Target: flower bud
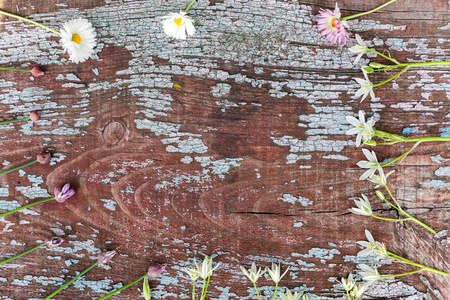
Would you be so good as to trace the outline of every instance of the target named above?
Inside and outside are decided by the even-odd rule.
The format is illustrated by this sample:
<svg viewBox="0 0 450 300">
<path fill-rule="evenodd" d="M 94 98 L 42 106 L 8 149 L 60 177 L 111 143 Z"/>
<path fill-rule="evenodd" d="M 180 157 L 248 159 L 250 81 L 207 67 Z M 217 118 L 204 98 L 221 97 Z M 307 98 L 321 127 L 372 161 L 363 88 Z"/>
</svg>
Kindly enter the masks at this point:
<svg viewBox="0 0 450 300">
<path fill-rule="evenodd" d="M 366 66 L 362 67 L 362 69 L 366 71 L 368 73 L 373 73 L 374 71 L 374 69 L 370 67 Z"/>
<path fill-rule="evenodd" d="M 31 71 L 32 75 L 35 77 L 39 77 L 44 75 L 44 72 L 38 67 L 33 67 Z"/>
<path fill-rule="evenodd" d="M 63 242 L 64 242 L 64 239 L 57 237 L 47 237 L 44 241 L 45 246 L 46 246 L 50 249 L 56 248 L 58 246 Z"/>
<path fill-rule="evenodd" d="M 149 267 L 148 271 L 148 275 L 151 277 L 157 277 L 165 270 L 165 266 L 158 265 L 154 265 L 154 266 Z"/>
<path fill-rule="evenodd" d="M 378 190 L 375 191 L 377 192 L 375 192 L 378 197 L 382 200 L 385 200 L 385 196 Z"/>
<path fill-rule="evenodd" d="M 37 161 L 41 164 L 48 164 L 50 162 L 51 158 L 51 154 L 49 153 L 41 153 L 37 155 Z"/>
<path fill-rule="evenodd" d="M 98 256 L 98 263 L 101 265 L 108 263 L 116 254 L 117 252 L 114 250 L 110 251 L 108 251 L 100 253 Z"/>
<path fill-rule="evenodd" d="M 34 111 L 30 113 L 30 116 L 29 116 L 32 121 L 35 122 L 39 120 L 39 114 L 36 112 Z"/>
<path fill-rule="evenodd" d="M 148 277 L 145 277 L 144 280 L 143 287 L 143 291 L 144 297 L 146 300 L 150 300 L 151 298 L 151 291 L 148 280 Z"/>
<path fill-rule="evenodd" d="M 376 69 L 380 68 L 389 67 L 389 66 L 378 63 L 369 63 L 369 66 L 372 68 Z"/>
</svg>

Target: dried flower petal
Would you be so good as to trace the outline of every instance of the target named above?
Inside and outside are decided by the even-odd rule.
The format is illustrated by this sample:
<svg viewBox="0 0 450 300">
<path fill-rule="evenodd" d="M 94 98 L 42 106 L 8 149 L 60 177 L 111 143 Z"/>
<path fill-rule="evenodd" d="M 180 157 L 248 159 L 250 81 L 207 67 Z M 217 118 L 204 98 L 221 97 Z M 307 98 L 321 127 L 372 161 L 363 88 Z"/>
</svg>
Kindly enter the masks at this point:
<svg viewBox="0 0 450 300">
<path fill-rule="evenodd" d="M 57 237 L 47 237 L 44 241 L 45 246 L 46 246 L 50 249 L 52 249 L 58 247 L 63 241 L 64 243 L 64 239 Z"/>
<path fill-rule="evenodd" d="M 148 275 L 151 277 L 157 277 L 165 270 L 165 266 L 158 265 L 154 265 L 154 266 L 149 267 L 148 271 Z"/>
<path fill-rule="evenodd" d="M 32 75 L 35 77 L 39 77 L 44 75 L 44 72 L 38 67 L 33 67 L 31 71 Z"/>
<path fill-rule="evenodd" d="M 51 154 L 49 153 L 41 153 L 37 155 L 37 161 L 41 164 L 48 164 L 50 162 L 51 158 Z"/>
<path fill-rule="evenodd" d="M 75 194 L 75 190 L 74 190 L 71 188 L 69 182 L 62 187 L 55 187 L 54 191 L 55 199 L 58 203 L 62 203 Z"/>
<path fill-rule="evenodd" d="M 39 120 L 39 114 L 36 112 L 34 111 L 30 113 L 30 119 L 34 122 L 35 122 Z"/>
<path fill-rule="evenodd" d="M 114 250 L 110 251 L 108 251 L 100 253 L 98 256 L 98 263 L 101 265 L 108 263 L 116 254 L 117 252 Z"/>
</svg>

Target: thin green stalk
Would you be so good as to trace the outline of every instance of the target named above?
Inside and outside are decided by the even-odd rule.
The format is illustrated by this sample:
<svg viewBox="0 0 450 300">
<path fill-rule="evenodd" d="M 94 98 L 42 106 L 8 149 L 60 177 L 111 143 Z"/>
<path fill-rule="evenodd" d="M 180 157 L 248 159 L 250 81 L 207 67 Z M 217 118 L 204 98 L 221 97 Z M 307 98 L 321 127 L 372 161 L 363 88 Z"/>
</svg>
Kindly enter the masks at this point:
<svg viewBox="0 0 450 300">
<path fill-rule="evenodd" d="M 0 265 L 2 265 L 16 259 L 33 251 L 44 246 L 43 242 L 42 244 L 40 244 L 31 249 L 28 250 L 17 255 L 0 262 Z"/>
<path fill-rule="evenodd" d="M 204 290 L 204 295 L 202 291 L 202 294 L 201 298 L 200 300 L 206 299 L 206 296 L 209 285 L 210 279 L 211 276 L 208 276 L 208 279 L 206 284 L 206 288 Z"/>
<path fill-rule="evenodd" d="M 371 216 L 377 219 L 383 220 L 396 222 L 409 220 L 409 218 L 401 219 L 386 218 L 374 215 L 373 213 Z"/>
<path fill-rule="evenodd" d="M 255 290 L 256 290 L 256 294 L 257 294 L 259 300 L 261 300 L 260 295 L 259 293 L 255 282 L 253 282 Z"/>
<path fill-rule="evenodd" d="M 346 290 L 347 298 L 347 300 L 351 300 L 351 298 L 348 290 Z"/>
<path fill-rule="evenodd" d="M 59 32 L 48 27 L 42 24 L 37 22 L 20 16 L 2 11 L 0 9 L 0 14 L 13 17 L 24 21 L 27 22 L 34 24 L 50 31 L 56 34 L 61 35 L 60 32 Z"/>
<path fill-rule="evenodd" d="M 399 274 L 389 275 L 381 275 L 380 278 L 389 278 L 402 276 L 409 275 L 419 272 L 423 270 L 423 268 L 413 271 Z"/>
<path fill-rule="evenodd" d="M 186 9 L 185 12 L 187 12 L 194 3 L 196 0 L 192 0 L 191 2 Z"/>
<path fill-rule="evenodd" d="M 354 18 L 368 14 L 372 13 L 394 2 L 398 0 L 391 0 L 381 5 L 376 8 L 366 12 L 360 13 L 353 15 L 342 18 L 339 20 L 343 21 Z"/>
<path fill-rule="evenodd" d="M 434 66 L 445 65 L 450 65 L 450 61 L 437 61 L 435 62 L 428 62 L 410 63 L 400 63 L 393 65 L 391 65 L 387 68 L 389 69 L 405 67 L 407 66 L 412 67 Z M 377 69 L 377 71 L 382 71 L 385 69 Z"/>
<path fill-rule="evenodd" d="M 376 84 L 375 84 L 371 87 L 374 88 L 380 86 L 393 80 L 398 77 L 405 72 L 411 67 L 409 65 L 404 68 L 404 69 L 388 79 L 380 83 Z"/>
<path fill-rule="evenodd" d="M 206 286 L 206 278 L 204 278 L 203 281 L 202 290 L 200 300 L 203 298 L 204 291 Z"/>
<path fill-rule="evenodd" d="M 0 125 L 12 123 L 26 120 L 30 119 L 30 117 L 26 117 L 22 118 L 13 120 L 5 121 L 0 122 Z"/>
<path fill-rule="evenodd" d="M 28 69 L 12 68 L 4 67 L 0 67 L 0 70 L 7 70 L 18 71 L 31 72 L 33 71 Z"/>
<path fill-rule="evenodd" d="M 405 157 L 420 144 L 420 141 L 418 141 L 407 151 L 398 157 L 389 162 L 388 162 L 384 164 L 380 165 L 380 167 L 385 167 Z"/>
<path fill-rule="evenodd" d="M 394 208 L 396 208 L 398 210 L 402 209 L 400 205 L 397 201 L 395 197 L 394 197 L 392 193 L 388 187 L 387 184 L 385 185 L 384 186 L 388 193 L 391 198 L 396 203 L 397 207 L 394 206 Z"/>
<path fill-rule="evenodd" d="M 448 142 L 450 141 L 450 137 L 425 137 L 421 138 L 405 138 L 404 141 L 407 142 L 436 142 Z"/>
<path fill-rule="evenodd" d="M 423 269 L 437 273 L 445 276 L 449 276 L 450 274 L 446 272 L 442 271 L 429 267 L 413 262 L 407 259 L 397 255 L 389 251 L 387 251 L 389 257 L 394 259 L 400 262 L 411 265 L 419 267 Z"/>
<path fill-rule="evenodd" d="M 385 58 L 386 59 L 392 62 L 397 65 L 400 63 L 394 59 L 391 58 L 373 49 L 369 48 L 367 48 L 367 50 L 377 54 L 378 55 Z"/>
<path fill-rule="evenodd" d="M 41 203 L 53 200 L 55 200 L 55 197 L 50 197 L 52 198 L 49 198 L 41 200 L 31 203 L 28 204 L 20 207 L 11 211 L 6 212 L 0 215 L 0 218 L 2 218 L 8 215 L 13 213 L 27 208 Z"/>
<path fill-rule="evenodd" d="M 277 291 L 278 287 L 278 282 L 276 282 L 275 290 L 273 300 L 277 299 L 276 298 Z"/>
<path fill-rule="evenodd" d="M 37 162 L 37 160 L 34 160 L 30 162 L 20 166 L 6 171 L 0 172 L 0 175 L 8 174 L 9 173 L 23 168 L 33 164 Z"/>
<path fill-rule="evenodd" d="M 192 296 L 192 300 L 195 300 L 195 286 L 196 282 L 197 281 L 193 280 L 193 285 Z"/>
<path fill-rule="evenodd" d="M 146 274 L 141 277 L 135 280 L 120 288 L 115 290 L 108 294 L 102 297 L 97 299 L 97 300 L 101 300 L 106 299 L 114 295 L 131 286 L 137 283 L 142 280 L 147 276 L 149 276 Z"/>
<path fill-rule="evenodd" d="M 398 203 L 395 198 L 392 194 L 389 188 L 388 188 L 386 184 L 385 187 L 390 196 L 398 206 L 397 210 L 404 215 L 408 217 L 411 221 L 415 222 L 428 230 L 434 234 L 436 234 L 436 231 L 424 223 L 412 216 L 402 209 Z"/>
<path fill-rule="evenodd" d="M 50 295 L 45 298 L 44 299 L 44 300 L 48 300 L 50 299 L 68 286 L 86 273 L 90 270 L 96 266 L 97 266 L 98 262 L 96 262 L 93 264 L 85 270 L 66 283 Z"/>
</svg>

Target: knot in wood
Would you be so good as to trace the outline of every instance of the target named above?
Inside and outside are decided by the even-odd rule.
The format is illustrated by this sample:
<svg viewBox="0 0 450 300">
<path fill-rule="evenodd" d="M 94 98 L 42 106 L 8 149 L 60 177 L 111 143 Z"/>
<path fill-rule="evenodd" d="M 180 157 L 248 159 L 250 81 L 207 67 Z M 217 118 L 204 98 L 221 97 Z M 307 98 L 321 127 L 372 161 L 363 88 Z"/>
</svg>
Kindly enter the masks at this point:
<svg viewBox="0 0 450 300">
<path fill-rule="evenodd" d="M 102 136 L 105 144 L 112 145 L 116 145 L 123 139 L 125 135 L 126 129 L 125 125 L 120 122 L 116 121 L 112 121 L 105 126 L 102 132 Z"/>
</svg>

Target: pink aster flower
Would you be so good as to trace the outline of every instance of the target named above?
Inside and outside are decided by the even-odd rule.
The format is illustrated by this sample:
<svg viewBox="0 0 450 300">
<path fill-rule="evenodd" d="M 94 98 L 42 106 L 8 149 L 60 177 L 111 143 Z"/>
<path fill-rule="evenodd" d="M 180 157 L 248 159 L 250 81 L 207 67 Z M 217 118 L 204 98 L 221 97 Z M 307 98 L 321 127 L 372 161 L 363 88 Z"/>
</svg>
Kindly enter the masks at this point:
<svg viewBox="0 0 450 300">
<path fill-rule="evenodd" d="M 340 10 L 337 3 L 336 4 L 334 12 L 328 9 L 320 9 L 318 17 L 318 29 L 320 32 L 330 44 L 342 44 L 346 43 L 349 38 L 349 36 L 345 28 L 349 28 L 349 25 L 347 21 L 341 21 L 341 15 Z"/>
</svg>

